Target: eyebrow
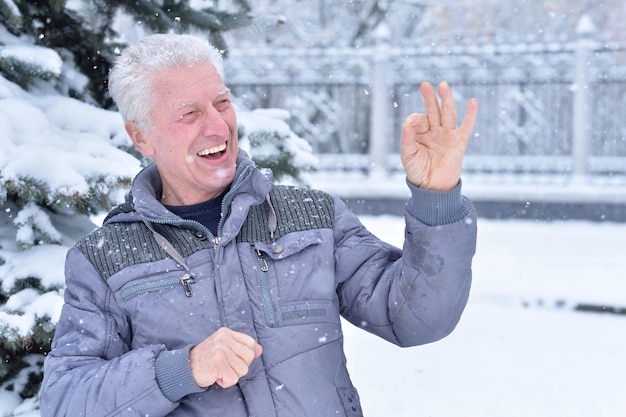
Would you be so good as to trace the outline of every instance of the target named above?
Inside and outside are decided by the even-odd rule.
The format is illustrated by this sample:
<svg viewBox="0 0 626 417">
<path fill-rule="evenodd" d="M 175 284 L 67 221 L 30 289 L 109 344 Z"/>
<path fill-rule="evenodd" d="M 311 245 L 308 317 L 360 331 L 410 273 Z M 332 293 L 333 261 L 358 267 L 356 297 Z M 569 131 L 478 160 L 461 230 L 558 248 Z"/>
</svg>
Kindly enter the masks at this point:
<svg viewBox="0 0 626 417">
<path fill-rule="evenodd" d="M 225 87 L 217 93 L 216 96 L 217 97 L 224 95 L 230 92 L 230 89 L 227 87 Z"/>
<path fill-rule="evenodd" d="M 199 102 L 193 101 L 192 102 L 188 102 L 182 103 L 176 106 L 176 109 L 184 109 L 188 107 L 192 107 L 196 105 Z M 224 88 L 216 93 L 215 98 L 217 98 L 227 94 L 231 91 L 228 87 L 224 87 Z"/>
</svg>

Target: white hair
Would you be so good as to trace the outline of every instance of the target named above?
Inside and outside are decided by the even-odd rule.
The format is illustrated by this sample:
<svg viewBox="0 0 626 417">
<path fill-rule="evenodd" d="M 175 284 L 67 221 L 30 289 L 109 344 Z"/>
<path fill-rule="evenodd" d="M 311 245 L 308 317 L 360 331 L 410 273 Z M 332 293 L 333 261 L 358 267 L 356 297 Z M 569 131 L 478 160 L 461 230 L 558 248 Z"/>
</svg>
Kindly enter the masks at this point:
<svg viewBox="0 0 626 417">
<path fill-rule="evenodd" d="M 146 37 L 125 49 L 116 60 L 109 74 L 108 88 L 111 97 L 116 104 L 124 120 L 133 122 L 143 129 L 149 128 L 151 124 L 150 111 L 153 105 L 152 83 L 156 75 L 163 70 L 180 66 L 207 62 L 212 63 L 223 80 L 223 61 L 221 53 L 205 39 L 193 35 L 179 34 L 155 34 Z"/>
</svg>

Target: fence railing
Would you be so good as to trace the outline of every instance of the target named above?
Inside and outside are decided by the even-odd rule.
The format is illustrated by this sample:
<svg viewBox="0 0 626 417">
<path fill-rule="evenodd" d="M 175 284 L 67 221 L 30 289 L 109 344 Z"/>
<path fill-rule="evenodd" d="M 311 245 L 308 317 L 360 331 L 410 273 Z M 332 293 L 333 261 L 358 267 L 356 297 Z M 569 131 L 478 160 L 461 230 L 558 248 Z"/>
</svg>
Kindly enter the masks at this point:
<svg viewBox="0 0 626 417">
<path fill-rule="evenodd" d="M 626 174 L 626 49 L 621 45 L 596 44 L 592 32 L 581 32 L 579 41 L 564 44 L 468 45 L 442 51 L 430 46 L 412 49 L 398 49 L 384 45 L 369 49 L 232 50 L 226 62 L 227 83 L 241 102 L 249 108 L 276 107 L 290 110 L 292 117 L 290 124 L 294 131 L 310 142 L 324 169 L 367 171 L 374 167 L 392 171 L 400 169 L 398 140 L 402 121 L 410 112 L 424 112 L 418 84 L 426 80 L 436 83 L 445 80 L 453 87 L 459 114 L 463 114 L 465 104 L 470 97 L 478 97 L 480 109 L 474 136 L 470 141 L 464 171 L 483 173 L 553 173 L 577 176 Z"/>
</svg>

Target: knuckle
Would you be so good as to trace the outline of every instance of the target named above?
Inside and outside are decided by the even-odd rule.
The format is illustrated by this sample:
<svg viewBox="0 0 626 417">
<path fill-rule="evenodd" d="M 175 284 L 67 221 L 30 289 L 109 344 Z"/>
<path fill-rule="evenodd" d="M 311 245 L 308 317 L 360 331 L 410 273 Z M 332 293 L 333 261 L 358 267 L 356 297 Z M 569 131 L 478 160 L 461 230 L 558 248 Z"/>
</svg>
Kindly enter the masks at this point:
<svg viewBox="0 0 626 417">
<path fill-rule="evenodd" d="M 249 371 L 249 367 L 247 366 L 243 366 L 237 373 L 238 378 L 240 378 L 246 375 Z"/>
<path fill-rule="evenodd" d="M 224 386 L 228 387 L 233 386 L 239 381 L 239 377 L 236 373 L 230 372 L 222 378 L 222 383 L 223 381 Z"/>
</svg>

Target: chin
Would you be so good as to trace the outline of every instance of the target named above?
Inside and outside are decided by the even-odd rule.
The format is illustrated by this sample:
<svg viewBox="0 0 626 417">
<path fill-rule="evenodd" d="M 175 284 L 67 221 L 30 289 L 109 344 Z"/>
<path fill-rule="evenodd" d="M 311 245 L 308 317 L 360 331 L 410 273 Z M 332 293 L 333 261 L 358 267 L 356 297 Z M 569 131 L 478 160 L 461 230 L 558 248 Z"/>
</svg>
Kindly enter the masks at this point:
<svg viewBox="0 0 626 417">
<path fill-rule="evenodd" d="M 217 169 L 212 177 L 212 180 L 223 187 L 227 187 L 233 181 L 236 168 L 235 164 L 225 168 Z"/>
</svg>

